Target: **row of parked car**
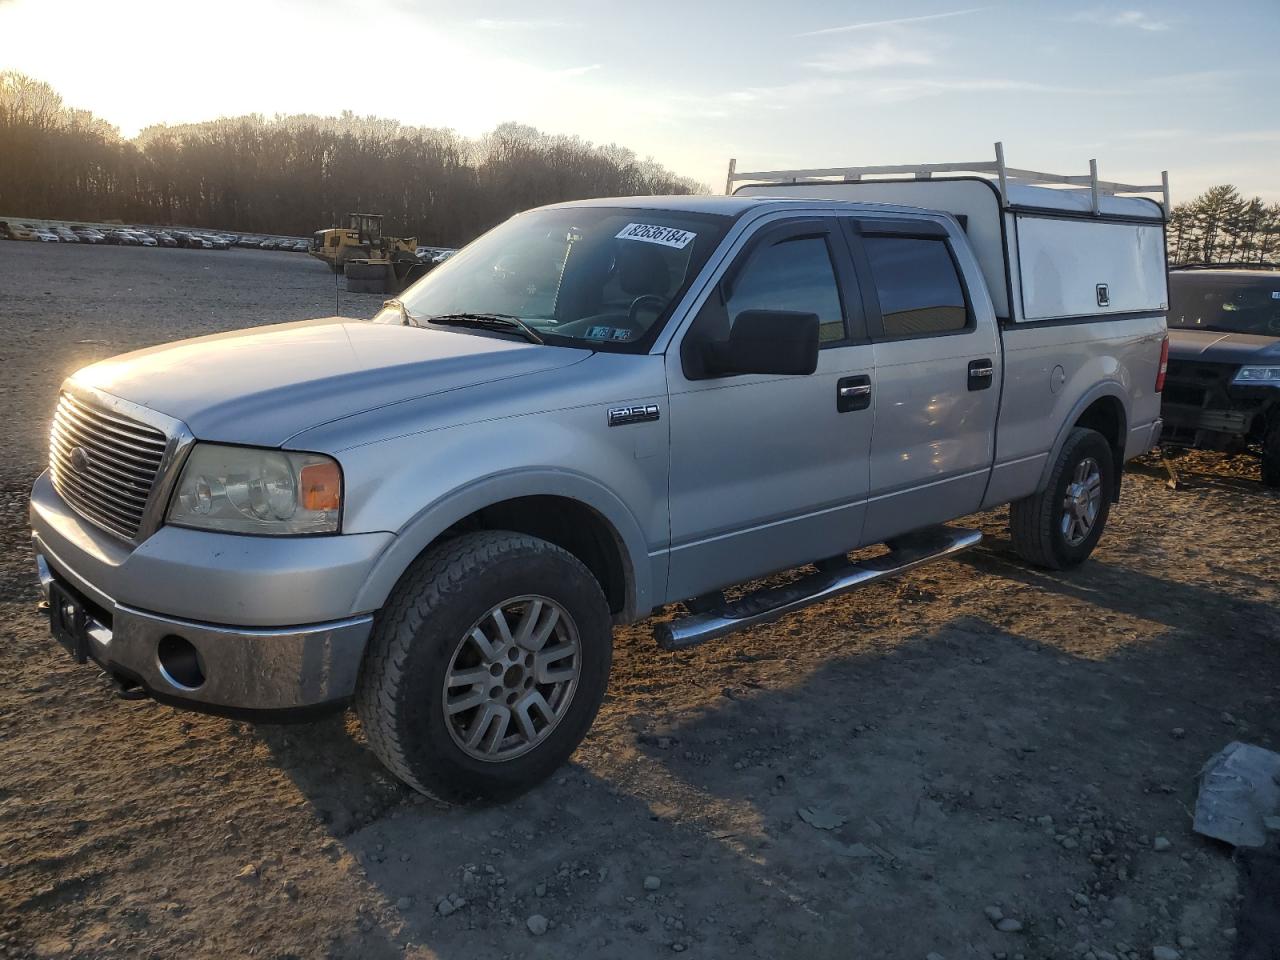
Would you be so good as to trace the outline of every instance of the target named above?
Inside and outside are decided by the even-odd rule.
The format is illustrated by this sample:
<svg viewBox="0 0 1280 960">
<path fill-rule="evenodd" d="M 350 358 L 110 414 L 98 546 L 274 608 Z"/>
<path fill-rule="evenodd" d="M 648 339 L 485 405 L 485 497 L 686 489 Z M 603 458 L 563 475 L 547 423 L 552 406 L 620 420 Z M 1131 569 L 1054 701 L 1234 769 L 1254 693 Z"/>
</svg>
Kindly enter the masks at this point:
<svg viewBox="0 0 1280 960">
<path fill-rule="evenodd" d="M 415 254 L 420 261 L 437 264 L 441 263 L 458 252 L 457 248 L 449 248 L 418 245 L 415 250 Z"/>
<path fill-rule="evenodd" d="M 255 236 L 167 229 L 146 229 L 126 227 L 104 229 L 80 225 L 37 226 L 32 224 L 0 221 L 0 235 L 7 239 L 52 243 L 77 243 L 156 247 L 171 247 L 207 249 L 253 248 L 294 252 L 306 252 L 309 244 L 304 239 Z"/>
</svg>

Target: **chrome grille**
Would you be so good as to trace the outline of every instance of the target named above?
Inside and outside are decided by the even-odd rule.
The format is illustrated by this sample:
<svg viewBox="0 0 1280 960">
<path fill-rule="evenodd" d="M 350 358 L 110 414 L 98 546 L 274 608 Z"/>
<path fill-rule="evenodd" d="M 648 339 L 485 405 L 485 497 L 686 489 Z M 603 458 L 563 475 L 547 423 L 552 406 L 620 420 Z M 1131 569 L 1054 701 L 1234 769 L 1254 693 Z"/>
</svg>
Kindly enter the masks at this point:
<svg viewBox="0 0 1280 960">
<path fill-rule="evenodd" d="M 114 534 L 129 540 L 136 538 L 142 523 L 150 494 L 165 455 L 168 439 L 162 431 L 112 410 L 63 393 L 56 408 L 50 439 L 50 473 L 54 488 L 65 501 L 86 519 Z"/>
</svg>

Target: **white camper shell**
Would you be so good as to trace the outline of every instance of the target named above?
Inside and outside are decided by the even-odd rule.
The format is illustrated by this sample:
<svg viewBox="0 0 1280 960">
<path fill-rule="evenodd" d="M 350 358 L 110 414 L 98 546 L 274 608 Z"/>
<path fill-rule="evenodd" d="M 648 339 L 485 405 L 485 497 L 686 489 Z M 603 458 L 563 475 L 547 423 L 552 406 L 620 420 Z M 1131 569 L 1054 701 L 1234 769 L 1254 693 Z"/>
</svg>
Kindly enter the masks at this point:
<svg viewBox="0 0 1280 960">
<path fill-rule="evenodd" d="M 956 217 L 967 234 L 982 269 L 997 316 L 1004 322 L 1025 323 L 1167 311 L 1168 304 L 1164 227 L 1170 205 L 1167 171 L 1158 185 L 1135 185 L 1098 180 L 1096 161 L 1091 161 L 1089 175 L 1057 175 L 1006 167 L 1001 143 L 996 143 L 996 160 L 918 165 L 740 172 L 731 160 L 725 192 L 744 195 L 814 198 L 910 206 L 943 211 Z"/>
</svg>

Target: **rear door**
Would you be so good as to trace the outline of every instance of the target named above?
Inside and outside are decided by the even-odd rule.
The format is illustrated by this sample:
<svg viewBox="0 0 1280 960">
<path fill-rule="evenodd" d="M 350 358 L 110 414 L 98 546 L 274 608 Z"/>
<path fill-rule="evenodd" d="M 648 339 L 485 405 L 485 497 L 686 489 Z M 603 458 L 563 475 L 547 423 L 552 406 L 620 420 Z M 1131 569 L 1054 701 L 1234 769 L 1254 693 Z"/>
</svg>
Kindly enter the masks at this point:
<svg viewBox="0 0 1280 960">
<path fill-rule="evenodd" d="M 848 221 L 849 238 L 864 291 L 875 370 L 874 398 L 875 420 L 870 456 L 869 496 L 863 541 L 874 542 L 976 511 L 981 504 L 991 468 L 1000 392 L 1001 358 L 993 311 L 971 252 L 954 244 L 941 222 L 927 220 L 866 218 Z M 964 279 L 972 276 L 982 294 L 976 303 Z"/>
<path fill-rule="evenodd" d="M 720 276 L 691 325 L 667 354 L 671 440 L 670 507 L 672 541 L 668 600 L 677 600 L 851 549 L 859 543 L 865 507 L 872 422 L 868 388 L 873 375 L 872 354 L 847 244 L 838 218 L 809 216 L 777 219 L 758 228 L 740 247 L 726 273 Z M 748 309 L 778 309 L 819 315 L 820 347 L 816 372 L 806 376 L 748 375 L 705 377 L 690 362 L 690 349 L 704 339 L 724 340 L 737 314 Z"/>
</svg>

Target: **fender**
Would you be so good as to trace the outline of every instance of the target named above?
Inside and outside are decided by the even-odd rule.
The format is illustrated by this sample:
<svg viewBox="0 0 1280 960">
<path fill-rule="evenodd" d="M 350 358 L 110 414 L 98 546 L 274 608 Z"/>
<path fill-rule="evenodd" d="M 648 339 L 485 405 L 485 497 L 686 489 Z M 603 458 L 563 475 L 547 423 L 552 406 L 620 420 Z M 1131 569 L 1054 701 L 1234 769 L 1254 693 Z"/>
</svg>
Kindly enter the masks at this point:
<svg viewBox="0 0 1280 960">
<path fill-rule="evenodd" d="M 1052 470 L 1070 432 L 1088 407 L 1101 398 L 1110 397 L 1118 401 L 1121 409 L 1120 437 L 1122 448 L 1127 437 L 1129 414 L 1129 403 L 1123 385 L 1116 381 L 1107 380 L 1093 385 L 1079 399 L 1061 425 L 1056 436 L 1048 458 L 1045 462 L 1036 492 L 1043 492 L 1048 486 Z M 1117 479 L 1124 466 L 1122 462 L 1116 464 Z"/>
<path fill-rule="evenodd" d="M 619 617 L 628 622 L 646 614 L 653 606 L 652 572 L 648 548 L 636 518 L 616 494 L 592 478 L 572 471 L 543 468 L 515 470 L 487 476 L 448 493 L 425 506 L 403 527 L 376 560 L 357 596 L 352 611 L 368 612 L 381 608 L 396 583 L 413 560 L 450 526 L 481 509 L 503 501 L 526 496 L 548 495 L 575 500 L 593 509 L 607 522 L 620 546 L 626 581 L 625 606 Z"/>
</svg>

